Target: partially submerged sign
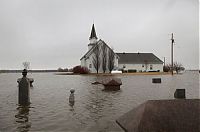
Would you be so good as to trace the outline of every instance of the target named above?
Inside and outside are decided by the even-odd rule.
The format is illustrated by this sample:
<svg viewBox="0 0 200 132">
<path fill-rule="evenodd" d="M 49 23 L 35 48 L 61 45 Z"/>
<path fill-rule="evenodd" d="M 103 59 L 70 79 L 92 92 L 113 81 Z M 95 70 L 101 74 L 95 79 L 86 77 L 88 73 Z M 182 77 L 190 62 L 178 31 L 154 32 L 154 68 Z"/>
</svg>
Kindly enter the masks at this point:
<svg viewBox="0 0 200 132">
<path fill-rule="evenodd" d="M 144 103 L 132 110 L 122 116 L 118 119 L 115 121 L 127 132 L 159 132 L 199 132 L 200 130 L 200 117 L 199 119 L 200 111 L 200 99 L 184 99 L 182 100 L 151 100 Z"/>
</svg>

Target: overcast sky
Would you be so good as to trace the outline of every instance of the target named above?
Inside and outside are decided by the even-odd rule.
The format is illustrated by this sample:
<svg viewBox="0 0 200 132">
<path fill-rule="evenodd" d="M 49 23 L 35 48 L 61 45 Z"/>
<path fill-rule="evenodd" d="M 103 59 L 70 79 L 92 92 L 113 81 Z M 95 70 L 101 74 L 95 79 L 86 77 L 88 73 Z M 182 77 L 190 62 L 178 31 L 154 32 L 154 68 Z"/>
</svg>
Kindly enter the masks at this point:
<svg viewBox="0 0 200 132">
<path fill-rule="evenodd" d="M 170 35 L 173 31 L 175 39 L 174 60 L 180 62 L 188 69 L 194 69 L 199 68 L 199 33 L 199 15 L 198 10 L 199 4 L 199 0 L 0 0 L 0 69 L 22 69 L 22 62 L 27 61 L 31 62 L 31 69 L 56 69 L 59 67 L 67 67 L 69 68 L 80 64 L 80 58 L 86 53 L 89 40 L 90 33 L 93 22 L 94 22 L 98 39 L 104 40 L 109 46 L 113 47 L 115 52 L 152 52 L 161 59 L 165 57 L 167 62 L 170 62 Z"/>
</svg>

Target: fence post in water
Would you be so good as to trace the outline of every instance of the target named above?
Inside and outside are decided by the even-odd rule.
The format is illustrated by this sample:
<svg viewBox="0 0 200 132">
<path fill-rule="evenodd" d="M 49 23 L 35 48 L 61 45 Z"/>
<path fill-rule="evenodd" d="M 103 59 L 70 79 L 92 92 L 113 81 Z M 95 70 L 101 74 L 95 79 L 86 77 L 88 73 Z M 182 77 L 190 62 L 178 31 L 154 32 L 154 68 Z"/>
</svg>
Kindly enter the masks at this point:
<svg viewBox="0 0 200 132">
<path fill-rule="evenodd" d="M 27 73 L 27 71 L 25 68 L 22 73 L 23 77 L 22 77 L 20 81 L 19 79 L 19 88 L 18 99 L 18 103 L 21 105 L 29 105 L 30 103 L 30 99 L 29 95 L 30 95 L 29 93 L 30 83 L 29 79 L 26 77 Z"/>
<path fill-rule="evenodd" d="M 74 94 L 75 90 L 73 89 L 70 90 L 69 102 L 70 106 L 74 106 L 75 100 Z"/>
</svg>

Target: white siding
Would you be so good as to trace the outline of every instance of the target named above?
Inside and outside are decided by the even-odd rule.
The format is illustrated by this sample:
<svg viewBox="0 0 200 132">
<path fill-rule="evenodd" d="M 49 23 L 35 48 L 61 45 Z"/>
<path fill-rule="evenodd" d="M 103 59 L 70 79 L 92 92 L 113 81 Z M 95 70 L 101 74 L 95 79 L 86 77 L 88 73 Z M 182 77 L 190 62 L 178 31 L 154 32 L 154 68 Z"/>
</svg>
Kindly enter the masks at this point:
<svg viewBox="0 0 200 132">
<path fill-rule="evenodd" d="M 84 58 L 81 60 L 81 67 L 86 67 L 86 62 Z"/>
<path fill-rule="evenodd" d="M 83 58 L 81 61 L 81 66 L 83 67 L 87 67 L 90 71 L 92 73 L 96 73 L 96 68 L 95 70 L 92 60 L 93 62 L 93 59 L 94 53 L 90 54 L 87 58 L 88 59 Z M 118 59 L 116 55 L 115 54 L 114 67 L 117 68 L 118 66 Z M 103 73 L 102 64 L 100 64 L 99 73 Z M 102 50 L 101 52 L 100 58 L 102 61 Z M 110 72 L 109 71 L 107 67 L 106 73 Z M 92 66 L 92 68 L 89 67 L 90 63 Z M 102 44 L 99 44 L 100 47 L 103 43 L 100 43 Z M 108 50 L 107 51 L 111 49 L 107 48 Z"/>
<path fill-rule="evenodd" d="M 90 44 L 94 44 L 98 41 L 97 40 L 96 38 L 92 38 L 91 40 L 90 38 Z"/>
<path fill-rule="evenodd" d="M 137 70 L 137 72 L 142 71 L 158 71 L 163 72 L 163 64 L 120 64 L 119 65 L 117 55 L 115 55 L 114 64 L 114 69 L 122 69 L 126 70 L 130 69 L 134 70 L 133 69 Z M 88 58 L 83 58 L 81 61 L 81 66 L 83 67 L 87 67 L 90 71 L 92 73 L 96 73 L 96 70 L 93 65 L 93 59 L 94 53 L 87 53 L 90 55 L 86 57 Z M 103 72 L 102 68 L 102 64 L 100 64 L 99 73 L 102 73 Z M 101 42 L 97 45 L 101 46 L 105 43 Z M 102 61 L 102 50 L 101 52 L 100 58 Z M 107 72 L 109 72 L 108 67 L 106 71 Z M 111 49 L 107 47 L 108 50 L 112 50 Z M 152 69 L 150 69 L 150 66 L 152 65 Z M 90 65 L 91 63 L 92 67 L 90 67 Z M 125 65 L 125 68 L 122 67 Z M 108 56 L 107 57 L 108 59 Z M 145 66 L 142 66 L 143 65 Z"/>
<path fill-rule="evenodd" d="M 138 71 L 136 72 L 143 71 L 155 71 L 160 70 L 158 71 L 163 72 L 163 64 L 146 64 L 148 65 L 142 64 L 118 64 L 118 68 L 121 69 L 127 70 L 130 69 L 134 69 Z M 150 69 L 150 65 L 152 65 L 152 69 Z M 125 68 L 122 67 L 125 66 Z"/>
</svg>

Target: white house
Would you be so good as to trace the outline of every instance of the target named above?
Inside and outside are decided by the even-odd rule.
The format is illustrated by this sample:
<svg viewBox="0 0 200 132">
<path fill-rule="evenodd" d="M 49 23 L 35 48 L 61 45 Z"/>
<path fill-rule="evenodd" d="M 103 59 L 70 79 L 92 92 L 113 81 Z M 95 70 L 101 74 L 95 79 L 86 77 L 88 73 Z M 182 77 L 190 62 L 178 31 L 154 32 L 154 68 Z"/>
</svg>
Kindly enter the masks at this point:
<svg viewBox="0 0 200 132">
<path fill-rule="evenodd" d="M 135 70 L 138 72 L 142 72 L 147 71 L 147 72 L 152 71 L 156 71 L 163 72 L 163 61 L 162 61 L 152 53 L 117 53 L 118 57 L 119 55 L 118 64 L 118 68 L 126 71 Z"/>
<path fill-rule="evenodd" d="M 88 68 L 91 73 L 96 73 L 97 71 L 95 67 L 97 66 L 96 60 L 98 60 L 99 65 L 98 72 L 101 73 L 104 71 L 109 73 L 110 65 L 108 64 L 112 64 L 109 62 L 110 54 L 111 53 L 113 53 L 113 60 L 114 68 L 112 69 L 116 69 L 128 71 L 135 71 L 139 72 L 150 71 L 158 71 L 162 72 L 163 70 L 163 62 L 157 57 L 152 53 L 115 53 L 102 39 L 98 40 L 95 29 L 94 24 L 93 24 L 90 37 L 89 38 L 90 43 L 88 45 L 88 51 L 84 54 L 80 60 L 81 60 L 81 66 L 84 67 Z M 104 67 L 103 69 L 103 61 L 104 62 Z M 99 49 L 98 52 L 97 51 L 96 53 L 97 49 Z M 104 58 L 104 61 L 103 60 L 104 57 L 106 60 Z M 105 61 L 106 63 L 106 65 L 105 65 Z M 106 70 L 105 70 L 105 66 L 106 68 Z M 97 58 L 99 59 L 94 59 Z"/>
</svg>

